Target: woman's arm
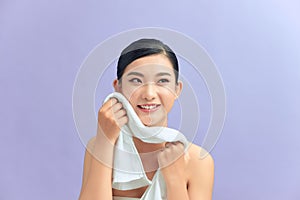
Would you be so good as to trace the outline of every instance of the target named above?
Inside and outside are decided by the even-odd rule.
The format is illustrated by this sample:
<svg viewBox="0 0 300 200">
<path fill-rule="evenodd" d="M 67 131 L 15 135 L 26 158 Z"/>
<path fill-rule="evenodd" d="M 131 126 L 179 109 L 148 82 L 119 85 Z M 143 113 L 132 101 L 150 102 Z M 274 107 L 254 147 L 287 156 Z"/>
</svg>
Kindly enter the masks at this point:
<svg viewBox="0 0 300 200">
<path fill-rule="evenodd" d="M 186 185 L 186 181 L 185 180 L 177 179 L 179 180 L 170 181 L 166 182 L 167 190 L 167 199 L 170 200 L 190 200 L 187 189 Z"/>
<path fill-rule="evenodd" d="M 160 154 L 158 158 L 160 167 L 166 183 L 167 189 L 167 200 L 211 200 L 212 196 L 214 177 L 214 163 L 212 157 L 208 154 L 204 159 L 200 159 L 200 152 L 201 148 L 197 146 L 192 144 L 189 148 L 188 152 L 184 155 L 183 153 L 184 149 L 183 145 L 180 143 L 169 143 L 166 147 Z"/>
<path fill-rule="evenodd" d="M 105 143 L 105 138 L 101 138 L 97 136 L 90 141 L 85 155 L 84 166 L 83 178 L 81 191 L 80 195 L 79 200 L 107 200 L 112 199 L 112 188 L 111 184 L 112 174 L 112 168 L 108 165 L 111 165 L 111 161 L 113 157 L 113 145 L 107 141 Z M 97 152 L 104 152 L 102 153 L 97 155 L 96 151 Z"/>
<path fill-rule="evenodd" d="M 98 113 L 98 119 L 97 134 L 95 138 L 90 141 L 86 151 L 84 163 L 84 168 L 82 186 L 80 195 L 79 200 L 108 200 L 112 199 L 112 168 L 114 149 L 114 145 L 116 142 L 120 132 L 120 127 L 127 123 L 128 119 L 126 115 L 126 112 L 123 108 L 122 104 L 118 102 L 118 101 L 114 98 L 107 101 L 101 108 Z"/>
<path fill-rule="evenodd" d="M 179 142 L 173 143 L 166 143 L 166 147 L 162 150 L 158 156 L 159 165 L 166 184 L 167 190 L 167 200 L 189 200 L 188 191 L 187 189 L 186 168 L 188 160 L 187 161 L 188 156 L 184 156 L 184 148 L 183 144 Z"/>
<path fill-rule="evenodd" d="M 190 200 L 211 200 L 212 198 L 214 179 L 214 162 L 212 157 L 209 153 L 205 158 L 201 159 L 200 156 L 201 147 L 195 145 L 191 145 L 189 152 L 190 158 L 189 163 L 187 168 L 189 173 L 188 192 L 188 193 Z"/>
</svg>

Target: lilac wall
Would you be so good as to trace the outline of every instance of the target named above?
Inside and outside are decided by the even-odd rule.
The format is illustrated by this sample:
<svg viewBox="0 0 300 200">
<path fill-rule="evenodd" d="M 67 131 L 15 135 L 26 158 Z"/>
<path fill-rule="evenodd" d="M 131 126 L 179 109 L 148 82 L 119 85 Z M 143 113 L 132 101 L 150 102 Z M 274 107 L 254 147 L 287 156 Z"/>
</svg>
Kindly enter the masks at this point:
<svg viewBox="0 0 300 200">
<path fill-rule="evenodd" d="M 227 94 L 227 119 L 222 135 L 212 153 L 215 160 L 215 177 L 214 200 L 288 199 L 293 200 L 300 199 L 299 145 L 300 137 L 300 38 L 300 3 L 295 0 L 261 1 L 257 0 L 235 1 L 177 1 L 112 1 L 105 3 L 91 0 L 79 2 L 65 0 L 61 1 L 18 1 L 1 0 L 0 5 L 0 88 L 1 94 L 0 139 L 0 200 L 31 199 L 77 199 L 80 190 L 84 150 L 76 131 L 72 114 L 72 89 L 76 74 L 83 60 L 94 46 L 113 34 L 133 28 L 149 26 L 156 26 L 174 29 L 192 37 L 206 48 L 218 67 L 223 78 Z M 202 143 L 197 138 L 195 143 Z"/>
</svg>

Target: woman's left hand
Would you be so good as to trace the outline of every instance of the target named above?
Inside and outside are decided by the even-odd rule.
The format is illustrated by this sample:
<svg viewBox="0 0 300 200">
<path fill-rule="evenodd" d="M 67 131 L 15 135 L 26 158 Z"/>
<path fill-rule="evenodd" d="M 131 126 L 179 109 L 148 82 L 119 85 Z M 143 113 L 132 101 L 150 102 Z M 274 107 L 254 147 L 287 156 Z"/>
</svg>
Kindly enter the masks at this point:
<svg viewBox="0 0 300 200">
<path fill-rule="evenodd" d="M 173 143 L 168 142 L 158 155 L 158 160 L 159 166 L 161 169 L 161 171 L 166 182 L 166 183 L 170 183 L 176 181 L 186 181 L 185 170 L 186 169 L 188 156 L 185 154 L 184 149 L 184 145 L 180 142 L 171 142 Z"/>
</svg>

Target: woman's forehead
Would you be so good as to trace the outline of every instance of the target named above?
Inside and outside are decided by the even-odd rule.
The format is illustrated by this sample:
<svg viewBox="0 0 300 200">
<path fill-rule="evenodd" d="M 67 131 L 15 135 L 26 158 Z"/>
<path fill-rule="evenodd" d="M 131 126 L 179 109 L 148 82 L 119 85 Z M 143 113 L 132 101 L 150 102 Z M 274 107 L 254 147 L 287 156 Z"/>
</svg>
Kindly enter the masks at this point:
<svg viewBox="0 0 300 200">
<path fill-rule="evenodd" d="M 124 75 L 127 76 L 131 75 L 135 75 L 142 74 L 146 76 L 149 75 L 167 75 L 171 76 L 175 75 L 172 67 L 158 64 L 146 64 L 144 65 L 136 66 L 129 69 L 125 71 Z"/>
<path fill-rule="evenodd" d="M 128 74 L 130 72 L 135 71 L 147 73 L 154 73 L 167 72 L 171 72 L 173 69 L 172 63 L 170 61 L 166 56 L 162 54 L 157 54 L 159 55 L 153 55 L 140 58 L 134 61 L 127 66 L 124 72 L 124 74 Z"/>
</svg>

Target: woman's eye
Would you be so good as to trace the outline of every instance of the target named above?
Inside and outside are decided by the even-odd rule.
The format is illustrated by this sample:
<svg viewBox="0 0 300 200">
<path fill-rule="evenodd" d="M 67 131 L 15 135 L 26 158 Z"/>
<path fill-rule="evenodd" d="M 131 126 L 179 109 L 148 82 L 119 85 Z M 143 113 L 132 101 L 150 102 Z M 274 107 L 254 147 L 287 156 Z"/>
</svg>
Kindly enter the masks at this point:
<svg viewBox="0 0 300 200">
<path fill-rule="evenodd" d="M 137 78 L 132 78 L 134 79 L 130 79 L 130 82 L 137 83 L 142 83 L 142 81 L 141 80 Z"/>
<path fill-rule="evenodd" d="M 167 79 L 161 79 L 157 82 L 160 83 L 168 83 L 170 81 Z"/>
</svg>

